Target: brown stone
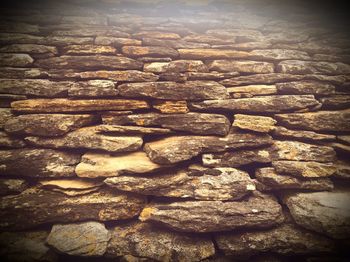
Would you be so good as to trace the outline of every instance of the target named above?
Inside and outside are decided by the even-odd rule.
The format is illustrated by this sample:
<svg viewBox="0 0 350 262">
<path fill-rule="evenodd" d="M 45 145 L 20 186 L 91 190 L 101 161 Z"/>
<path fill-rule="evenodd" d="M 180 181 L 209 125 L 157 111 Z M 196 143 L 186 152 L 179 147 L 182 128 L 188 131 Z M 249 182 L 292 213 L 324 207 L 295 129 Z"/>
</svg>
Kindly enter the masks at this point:
<svg viewBox="0 0 350 262">
<path fill-rule="evenodd" d="M 266 133 L 271 131 L 274 130 L 277 121 L 270 117 L 260 116 L 255 116 L 239 114 L 235 114 L 234 117 L 234 121 L 232 125 L 232 126 L 237 127 L 241 129 L 252 130 L 250 131 L 261 132 Z"/>
<path fill-rule="evenodd" d="M 339 111 L 324 111 L 303 113 L 283 114 L 278 114 L 275 116 L 279 123 L 287 127 L 299 129 L 303 129 L 315 131 L 338 131 L 340 132 L 345 131 L 350 131 L 350 110 L 343 110 Z"/>
<path fill-rule="evenodd" d="M 61 46 L 72 45 L 92 45 L 93 43 L 93 37 L 86 37 L 68 36 L 46 36 L 38 41 L 37 43 L 45 45 Z"/>
<path fill-rule="evenodd" d="M 21 148 L 25 147 L 26 144 L 25 143 L 22 139 L 12 136 L 2 131 L 0 131 L 0 145 L 1 147 L 10 148 Z"/>
<path fill-rule="evenodd" d="M 214 49 L 210 48 L 206 49 L 197 48 L 199 49 L 179 49 L 178 51 L 180 55 L 180 58 L 185 59 L 201 59 L 199 60 L 208 59 L 228 59 L 243 58 L 247 58 L 249 54 L 246 52 L 242 51 L 230 50 Z"/>
<path fill-rule="evenodd" d="M 291 175 L 299 177 L 312 178 L 324 177 L 328 177 L 334 175 L 337 169 L 333 163 L 321 163 L 313 161 L 306 161 L 308 162 L 300 161 L 295 161 L 281 160 L 279 161 L 273 161 L 272 164 L 275 169 L 278 173 Z"/>
<path fill-rule="evenodd" d="M 221 37 L 205 34 L 192 34 L 185 37 L 184 36 L 184 40 L 191 42 L 206 43 L 211 45 L 228 44 L 235 42 L 235 37 Z"/>
<path fill-rule="evenodd" d="M 319 81 L 305 80 L 303 81 L 297 81 L 281 83 L 277 83 L 276 86 L 279 93 L 284 94 L 309 94 L 322 95 L 326 95 L 335 93 L 335 86 L 328 83 L 321 82 Z"/>
<path fill-rule="evenodd" d="M 139 174 L 153 172 L 163 167 L 153 162 L 147 157 L 147 154 L 141 151 L 139 152 L 134 152 L 126 154 L 113 156 L 108 154 L 88 153 L 84 154 L 80 163 L 76 166 L 75 173 L 80 177 L 86 177 L 90 178 L 99 177 L 112 177 L 124 174 Z"/>
<path fill-rule="evenodd" d="M 42 54 L 57 55 L 58 52 L 56 47 L 52 46 L 39 45 L 33 44 L 14 44 L 10 45 L 4 46 L 0 48 L 0 52 L 9 53 L 16 53 L 35 54 Z"/>
<path fill-rule="evenodd" d="M 3 129 L 6 122 L 14 116 L 12 113 L 10 108 L 0 108 L 0 129 Z"/>
<path fill-rule="evenodd" d="M 284 198 L 284 202 L 288 207 L 290 212 L 296 223 L 306 228 L 326 235 L 332 238 L 339 239 L 343 239 L 348 238 L 350 231 L 350 210 L 348 205 L 350 198 L 349 192 L 317 192 L 315 193 L 299 193 L 288 195 Z"/>
<path fill-rule="evenodd" d="M 322 108 L 327 109 L 337 110 L 350 108 L 350 95 L 342 94 L 341 95 L 337 95 L 326 97 L 320 98 L 320 102 L 322 103 Z"/>
<path fill-rule="evenodd" d="M 152 203 L 145 207 L 139 217 L 140 221 L 152 221 L 160 223 L 178 231 L 189 232 L 208 232 L 230 230 L 242 228 L 251 228 L 249 227 L 261 228 L 270 227 L 281 223 L 284 219 L 282 214 L 281 207 L 275 199 L 268 195 L 256 194 L 246 200 L 241 202 L 205 201 L 193 201 Z"/>
<path fill-rule="evenodd" d="M 311 60 L 311 58 L 308 54 L 307 52 L 303 51 L 294 50 L 280 49 L 262 49 L 258 50 L 254 50 L 250 52 L 249 53 L 250 58 L 254 60 L 255 59 L 259 61 L 263 60 L 273 60 L 271 61 L 280 60 L 289 60 L 293 59 L 304 60 Z"/>
<path fill-rule="evenodd" d="M 168 82 L 155 82 L 133 83 L 119 85 L 118 88 L 120 95 L 126 97 L 147 97 L 160 99 L 173 100 L 191 100 L 214 99 L 221 99 L 228 98 L 228 94 L 225 87 L 213 81 L 189 81 L 184 83 Z"/>
<path fill-rule="evenodd" d="M 1 178 L 0 183 L 0 196 L 20 193 L 25 190 L 29 187 L 29 185 L 26 180 L 22 179 L 9 179 Z"/>
<path fill-rule="evenodd" d="M 122 53 L 126 55 L 126 56 L 137 57 L 143 56 L 160 57 L 176 57 L 179 55 L 178 51 L 172 48 L 159 46 L 123 46 L 122 49 Z"/>
<path fill-rule="evenodd" d="M 97 70 L 99 71 L 95 71 L 77 72 L 69 73 L 67 76 L 84 79 L 107 79 L 116 81 L 127 82 L 135 82 L 152 81 L 156 81 L 158 80 L 158 76 L 152 73 L 150 73 L 134 70 L 117 71 L 113 71 Z"/>
<path fill-rule="evenodd" d="M 76 164 L 78 164 L 80 160 L 80 155 L 72 153 L 64 152 L 48 149 L 16 149 L 12 150 L 2 150 L 0 153 L 0 173 L 4 175 L 32 177 L 62 177 L 75 176 L 74 169 Z"/>
<path fill-rule="evenodd" d="M 35 63 L 36 66 L 44 68 L 67 69 L 71 68 L 73 69 L 86 70 L 93 69 L 91 70 L 102 69 L 141 69 L 143 65 L 141 62 L 129 58 L 118 56 L 107 56 L 97 55 L 95 56 L 65 56 L 55 57 L 43 59 L 38 59 Z"/>
<path fill-rule="evenodd" d="M 30 188 L 18 195 L 4 197 L 1 199 L 0 222 L 0 228 L 15 230 L 29 228 L 46 223 L 69 223 L 81 221 L 92 220 L 104 221 L 128 219 L 137 216 L 140 212 L 145 202 L 143 197 L 122 194 L 113 192 L 107 189 L 102 189 L 97 192 L 78 196 L 67 196 L 61 193 L 34 188 Z"/>
<path fill-rule="evenodd" d="M 149 127 L 131 126 L 113 125 L 99 125 L 94 127 L 97 133 L 115 134 L 136 135 L 149 134 L 168 134 L 173 133 L 173 131 L 169 129 L 165 128 Z"/>
<path fill-rule="evenodd" d="M 210 62 L 208 66 L 210 70 L 214 71 L 229 72 L 233 71 L 243 73 L 253 73 L 260 74 L 273 73 L 274 71 L 274 65 L 271 63 L 265 62 L 251 61 L 229 60 L 215 60 L 211 62 Z"/>
<path fill-rule="evenodd" d="M 227 88 L 227 90 L 230 94 L 232 96 L 243 94 L 247 94 L 251 96 L 268 95 L 275 94 L 277 93 L 277 89 L 275 85 L 248 85 L 246 86 L 239 86 L 231 87 Z"/>
<path fill-rule="evenodd" d="M 311 131 L 295 130 L 291 130 L 284 127 L 278 126 L 276 126 L 272 133 L 273 135 L 278 137 L 287 138 L 304 141 L 324 141 L 335 140 L 335 135 L 325 134 L 321 134 Z"/>
<path fill-rule="evenodd" d="M 275 95 L 273 96 L 266 96 L 249 98 L 233 99 L 209 100 L 205 100 L 201 102 L 193 102 L 189 103 L 190 109 L 199 110 L 211 110 L 216 111 L 220 110 L 233 111 L 238 111 L 242 113 L 256 112 L 257 113 L 262 112 L 266 112 L 279 113 L 279 112 L 296 110 L 305 109 L 319 105 L 319 102 L 315 99 L 313 95 L 281 95 L 279 96 Z"/>
<path fill-rule="evenodd" d="M 149 108 L 148 102 L 141 100 L 112 99 L 99 99 L 77 100 L 66 99 L 62 98 L 63 99 L 31 99 L 20 101 L 11 102 L 11 106 L 14 111 L 36 113 L 51 113 L 58 112 L 56 113 L 71 112 L 84 112 L 100 110 L 100 111 L 113 110 L 119 110 L 123 111 L 133 109 L 142 109 Z"/>
<path fill-rule="evenodd" d="M 168 47 L 176 49 L 180 49 L 199 48 L 206 48 L 210 47 L 210 45 L 203 43 L 199 43 L 191 42 L 181 39 L 172 40 L 166 39 L 158 39 L 154 38 L 144 37 L 142 40 L 143 45 L 148 46 L 159 46 Z"/>
<path fill-rule="evenodd" d="M 26 54 L 5 53 L 1 54 L 0 52 L 0 66 L 22 67 L 29 66 L 34 62 L 33 58 L 30 55 Z"/>
<path fill-rule="evenodd" d="M 208 68 L 207 67 L 202 61 L 198 60 L 175 60 L 177 61 L 165 62 L 156 62 L 144 65 L 144 71 L 149 72 L 157 73 L 172 72 L 208 72 Z"/>
<path fill-rule="evenodd" d="M 85 81 L 77 82 L 71 87 L 73 88 L 68 89 L 68 96 L 71 97 L 106 97 L 115 96 L 118 94 L 118 90 L 116 89 L 115 84 L 113 81 L 107 80 L 88 80 L 90 81 Z"/>
<path fill-rule="evenodd" d="M 173 136 L 146 143 L 144 149 L 152 161 L 163 164 L 170 164 L 188 160 L 202 153 L 211 152 L 220 152 L 232 149 L 236 149 L 244 147 L 254 147 L 271 144 L 271 137 L 267 135 L 236 133 L 232 133 L 225 137 L 207 136 Z"/>
<path fill-rule="evenodd" d="M 189 132 L 194 134 L 209 135 L 227 135 L 229 131 L 230 127 L 230 123 L 228 119 L 224 116 L 219 114 L 210 114 L 198 113 L 192 112 L 184 114 L 168 114 L 154 113 L 150 113 L 138 114 L 122 115 L 116 116 L 112 114 L 107 113 L 102 115 L 103 123 L 108 124 L 114 124 L 119 125 L 132 124 L 142 126 L 160 126 L 164 128 L 168 128 L 173 130 L 180 131 Z"/>
<path fill-rule="evenodd" d="M 125 176 L 113 177 L 105 179 L 104 182 L 108 185 L 119 190 L 124 191 L 134 192 L 139 194 L 170 197 L 181 198 L 189 198 L 201 200 L 238 200 L 249 194 L 250 192 L 255 190 L 255 185 L 250 178 L 248 173 L 232 168 L 217 168 L 213 169 L 204 170 L 202 175 L 198 176 L 197 175 L 193 176 L 192 173 L 186 170 L 181 170 L 175 173 L 164 173 L 149 177 L 141 177 Z M 219 174 L 215 175 L 212 175 L 214 172 Z"/>
<path fill-rule="evenodd" d="M 106 54 L 107 55 L 116 54 L 117 50 L 113 47 L 109 46 L 95 45 L 70 45 L 63 47 L 63 54 L 68 55 L 102 55 Z"/>
<path fill-rule="evenodd" d="M 228 78 L 240 76 L 238 72 L 228 72 L 224 73 L 220 72 L 186 72 L 185 74 L 188 80 L 220 80 Z"/>
<path fill-rule="evenodd" d="M 108 36 L 97 36 L 95 39 L 94 43 L 97 45 L 103 45 L 107 46 L 110 45 L 118 47 L 123 46 L 130 46 L 128 45 L 135 46 L 139 46 L 143 43 L 140 40 L 128 38 L 124 38 Z"/>
<path fill-rule="evenodd" d="M 339 62 L 332 63 L 332 62 L 305 61 L 291 60 L 286 60 L 288 61 L 283 61 L 278 64 L 277 69 L 278 72 L 292 74 L 324 74 L 329 75 L 346 74 L 350 74 L 350 65 Z"/>
<path fill-rule="evenodd" d="M 182 113 L 184 114 L 189 112 L 189 110 L 187 106 L 187 102 L 183 100 L 177 101 L 163 101 L 160 100 L 152 102 L 152 106 L 153 108 L 164 114 L 178 114 Z"/>
<path fill-rule="evenodd" d="M 42 69 L 36 68 L 24 68 L 6 67 L 2 67 L 0 73 L 0 78 L 10 78 L 14 79 L 19 78 L 40 78 L 47 77 L 48 75 L 46 71 Z"/>
<path fill-rule="evenodd" d="M 175 232 L 162 229 L 148 223 L 136 222 L 114 226 L 111 231 L 111 239 L 108 245 L 107 251 L 105 256 L 108 257 L 133 256 L 142 257 L 137 260 L 126 260 L 129 261 L 143 261 L 142 258 L 146 259 L 148 261 L 166 261 L 170 262 L 181 261 L 200 261 L 215 254 L 215 250 L 214 245 L 209 237 Z"/>
</svg>

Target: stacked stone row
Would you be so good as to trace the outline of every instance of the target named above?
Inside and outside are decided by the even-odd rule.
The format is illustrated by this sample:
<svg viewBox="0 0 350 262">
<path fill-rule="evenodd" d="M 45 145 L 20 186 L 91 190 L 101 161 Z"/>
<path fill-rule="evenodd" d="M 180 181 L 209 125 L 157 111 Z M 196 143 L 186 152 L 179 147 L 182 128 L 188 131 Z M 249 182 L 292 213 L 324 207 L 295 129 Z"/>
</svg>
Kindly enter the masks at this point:
<svg viewBox="0 0 350 262">
<path fill-rule="evenodd" d="M 323 257 L 336 257 L 347 248 L 350 230 L 349 189 L 350 165 L 348 159 L 350 148 L 350 69 L 346 35 L 311 22 L 312 18 L 290 21 L 277 20 L 254 14 L 248 8 L 242 12 L 216 11 L 176 17 L 137 15 L 130 10 L 126 13 L 91 6 L 75 9 L 70 5 L 46 6 L 26 10 L 4 9 L 0 29 L 0 195 L 1 256 L 20 261 L 55 261 L 63 256 L 118 258 L 122 261 L 215 261 L 250 260 L 262 258 L 284 261 L 287 257 L 309 259 Z"/>
</svg>

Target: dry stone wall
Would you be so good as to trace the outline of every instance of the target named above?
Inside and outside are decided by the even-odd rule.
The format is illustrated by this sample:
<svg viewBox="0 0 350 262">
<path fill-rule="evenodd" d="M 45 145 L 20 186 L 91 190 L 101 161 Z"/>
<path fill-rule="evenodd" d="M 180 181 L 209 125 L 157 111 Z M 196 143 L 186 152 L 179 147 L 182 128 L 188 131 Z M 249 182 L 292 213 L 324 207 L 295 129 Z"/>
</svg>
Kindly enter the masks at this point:
<svg viewBox="0 0 350 262">
<path fill-rule="evenodd" d="M 129 2 L 121 1 L 71 1 L 16 2 L 1 9 L 0 38 L 0 245 L 0 256 L 9 261 L 299 261 L 347 261 L 350 236 L 350 161 L 350 43 L 346 30 L 337 24 L 327 24 L 315 15 L 296 5 L 283 8 L 268 1 L 218 1 L 170 3 L 166 1 Z"/>
</svg>

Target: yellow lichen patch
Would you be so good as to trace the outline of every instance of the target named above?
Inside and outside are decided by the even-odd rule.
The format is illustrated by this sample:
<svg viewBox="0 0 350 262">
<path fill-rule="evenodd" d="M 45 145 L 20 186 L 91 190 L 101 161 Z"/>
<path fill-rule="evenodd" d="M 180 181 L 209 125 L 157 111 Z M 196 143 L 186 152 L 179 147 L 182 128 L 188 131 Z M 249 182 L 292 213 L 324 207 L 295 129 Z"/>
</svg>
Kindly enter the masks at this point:
<svg viewBox="0 0 350 262">
<path fill-rule="evenodd" d="M 145 207 L 142 211 L 139 217 L 139 218 L 141 221 L 145 221 L 149 219 L 151 216 L 153 211 L 155 211 L 155 208 L 151 207 Z"/>
</svg>

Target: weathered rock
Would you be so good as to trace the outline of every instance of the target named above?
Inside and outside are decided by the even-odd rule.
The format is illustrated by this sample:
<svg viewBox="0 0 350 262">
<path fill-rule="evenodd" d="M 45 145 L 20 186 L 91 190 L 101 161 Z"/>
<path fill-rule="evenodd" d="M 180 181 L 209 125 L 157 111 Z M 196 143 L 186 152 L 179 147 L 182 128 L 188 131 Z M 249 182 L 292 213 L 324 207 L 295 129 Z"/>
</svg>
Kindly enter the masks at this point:
<svg viewBox="0 0 350 262">
<path fill-rule="evenodd" d="M 164 128 L 167 128 L 178 131 L 183 131 L 192 133 L 196 134 L 209 135 L 226 135 L 229 131 L 230 127 L 230 123 L 228 119 L 224 116 L 219 114 L 208 114 L 191 112 L 184 114 L 170 114 L 152 113 L 138 114 L 124 115 L 114 116 L 112 112 L 112 114 L 107 113 L 102 115 L 103 123 L 108 124 L 113 124 L 120 125 L 131 124 L 143 126 L 160 126 Z"/>
<path fill-rule="evenodd" d="M 63 47 L 62 52 L 66 55 L 93 55 L 116 54 L 117 50 L 113 47 L 109 46 L 95 45 L 70 45 Z"/>
<path fill-rule="evenodd" d="M 312 131 L 294 130 L 290 130 L 284 127 L 278 126 L 277 125 L 273 131 L 273 135 L 278 137 L 289 138 L 304 141 L 302 140 L 311 141 L 322 141 L 335 140 L 335 135 L 326 134 L 322 134 L 316 133 Z"/>
<path fill-rule="evenodd" d="M 39 45 L 33 44 L 14 44 L 10 45 L 4 46 L 0 48 L 0 52 L 9 53 L 16 53 L 35 54 L 40 54 L 57 55 L 58 52 L 56 47 L 52 46 Z"/>
<path fill-rule="evenodd" d="M 6 67 L 2 67 L 0 73 L 0 78 L 14 78 L 12 79 L 19 78 L 40 78 L 45 77 L 47 76 L 47 72 L 45 70 L 37 68 L 24 68 Z"/>
<path fill-rule="evenodd" d="M 83 16 L 79 16 L 73 15 L 75 16 L 63 16 L 61 21 L 64 25 L 65 23 L 72 24 L 77 24 L 98 25 L 107 25 L 107 19 L 106 17 L 96 16 L 86 16 L 88 17 Z"/>
<path fill-rule="evenodd" d="M 188 80 L 220 80 L 233 77 L 236 77 L 240 74 L 237 72 L 228 72 L 224 73 L 216 72 L 186 72 L 185 74 Z"/>
<path fill-rule="evenodd" d="M 184 36 L 184 40 L 192 42 L 207 43 L 211 45 L 228 44 L 234 42 L 235 42 L 235 37 L 221 37 L 205 34 L 192 34 L 185 37 Z"/>
<path fill-rule="evenodd" d="M 173 100 L 192 100 L 215 99 L 221 99 L 228 98 L 228 94 L 225 87 L 213 81 L 189 81 L 184 83 L 168 82 L 155 82 L 133 83 L 119 85 L 118 88 L 120 95 L 126 97 L 147 97 L 160 99 Z"/>
<path fill-rule="evenodd" d="M 272 142 L 271 137 L 267 135 L 248 134 L 240 133 L 234 133 L 226 136 L 227 137 L 205 136 L 173 136 L 146 143 L 144 149 L 153 162 L 164 164 L 170 164 L 188 160 L 202 153 L 211 152 L 220 152 L 232 149 L 236 149 L 244 147 L 254 147 L 271 144 Z"/>
<path fill-rule="evenodd" d="M 25 262 L 40 261 L 53 262 L 58 260 L 57 256 L 50 248 L 46 246 L 45 242 L 48 232 L 44 231 L 31 231 L 29 232 L 4 232 L 0 233 L 0 256 L 6 261 Z"/>
<path fill-rule="evenodd" d="M 264 168 L 260 168 L 256 169 L 255 174 L 256 179 L 263 184 L 262 190 L 270 190 L 293 189 L 301 189 L 321 191 L 331 190 L 333 189 L 333 185 L 332 181 L 328 178 L 315 178 L 309 179 L 305 178 L 305 179 L 284 174 L 280 174 L 276 172 L 274 168 L 268 167 Z"/>
<path fill-rule="evenodd" d="M 335 138 L 337 138 L 337 140 L 341 142 L 346 144 L 350 144 L 350 135 L 339 135 Z"/>
<path fill-rule="evenodd" d="M 148 206 L 144 208 L 139 218 L 142 221 L 153 221 L 161 223 L 178 231 L 189 232 L 208 232 L 228 230 L 253 227 L 258 228 L 263 228 L 273 226 L 282 222 L 284 218 L 282 214 L 281 207 L 273 197 L 267 195 L 257 194 L 247 200 L 240 202 L 204 201 L 188 201 L 168 203 L 152 203 Z"/>
<path fill-rule="evenodd" d="M 258 116 L 247 115 L 239 114 L 235 114 L 234 117 L 234 121 L 232 125 L 232 126 L 237 127 L 241 129 L 251 130 L 252 131 L 261 132 L 265 133 L 274 130 L 277 121 L 270 117 Z"/>
<path fill-rule="evenodd" d="M 235 98 L 235 95 L 246 94 L 251 95 L 249 96 L 262 95 L 268 95 L 275 94 L 277 93 L 277 89 L 275 85 L 248 85 L 246 86 L 239 86 L 227 88 L 227 90 L 230 94 L 232 96 Z"/>
<path fill-rule="evenodd" d="M 164 230 L 151 225 L 151 224 L 139 222 L 133 223 L 125 224 L 114 227 L 111 231 L 111 239 L 108 245 L 107 251 L 105 256 L 110 257 L 118 257 L 122 255 L 131 255 L 145 258 L 157 261 L 166 261 L 170 262 L 181 261 L 187 262 L 200 261 L 215 254 L 215 250 L 214 245 L 209 237 L 203 236 L 192 235 Z"/>
<path fill-rule="evenodd" d="M 27 99 L 27 97 L 23 95 L 4 94 L 0 94 L 0 107 L 10 107 L 12 102 L 15 101 L 19 100 L 23 100 Z"/>
<path fill-rule="evenodd" d="M 76 224 L 57 224 L 53 225 L 50 233 L 47 238 L 47 244 L 62 253 L 70 255 L 79 256 L 102 256 L 106 251 L 108 242 L 110 238 L 109 232 L 105 227 L 105 225 L 100 223 L 90 221 L 92 222 L 84 222 Z"/>
<path fill-rule="evenodd" d="M 189 110 L 187 106 L 187 102 L 183 100 L 177 101 L 165 101 L 157 100 L 159 101 L 155 101 L 152 103 L 152 107 L 164 114 L 177 114 L 182 113 L 184 114 L 189 112 Z"/>
<path fill-rule="evenodd" d="M 6 133 L 2 131 L 0 131 L 0 145 L 1 147 L 10 148 L 20 148 L 25 147 L 26 144 L 25 143 L 22 139 L 11 136 Z"/>
<path fill-rule="evenodd" d="M 185 170 L 181 170 L 175 173 L 161 174 L 147 178 L 143 177 L 120 176 L 118 177 L 107 178 L 104 182 L 108 185 L 123 191 L 129 191 L 145 195 L 149 195 L 184 198 L 190 198 L 202 200 L 235 200 L 240 199 L 248 194 L 256 188 L 248 173 L 232 168 L 215 168 L 214 171 L 220 173 L 217 175 L 211 175 L 211 170 L 204 170 L 204 174 L 200 176 L 192 176 L 191 173 Z"/>
<path fill-rule="evenodd" d="M 130 33 L 119 31 L 121 30 L 125 30 L 126 28 L 117 27 L 113 26 L 103 27 L 91 27 L 93 26 L 77 28 L 75 24 L 72 28 L 70 25 L 67 29 L 67 27 L 58 27 L 58 30 L 52 32 L 52 35 L 63 36 L 96 36 L 96 38 L 99 36 L 121 37 L 125 38 L 130 37 Z"/>
<path fill-rule="evenodd" d="M 0 66 L 4 66 L 21 67 L 30 66 L 34 61 L 32 57 L 30 55 L 26 54 L 17 54 L 5 53 L 1 54 L 0 52 Z"/>
<path fill-rule="evenodd" d="M 306 228 L 326 235 L 338 239 L 348 238 L 350 231 L 350 210 L 348 205 L 350 198 L 349 192 L 319 192 L 315 193 L 297 193 L 293 195 L 287 195 L 284 199 L 284 201 L 288 207 L 290 212 L 296 223 Z"/>
<path fill-rule="evenodd" d="M 38 41 L 39 44 L 48 45 L 58 46 L 77 45 L 92 45 L 93 43 L 93 37 L 86 37 L 68 36 L 46 36 Z"/>
<path fill-rule="evenodd" d="M 17 149 L 13 150 L 2 150 L 0 153 L 0 173 L 4 175 L 32 177 L 62 177 L 75 176 L 74 171 L 75 165 L 79 163 L 80 159 L 80 155 L 72 153 L 64 152 L 48 149 Z"/>
<path fill-rule="evenodd" d="M 315 131 L 350 131 L 350 110 L 341 110 L 339 111 L 324 111 L 303 113 L 283 114 L 278 114 L 275 116 L 279 123 L 288 127 L 293 128 L 310 130 Z"/>
<path fill-rule="evenodd" d="M 251 61 L 229 60 L 215 60 L 211 62 L 210 62 L 208 66 L 210 70 L 215 71 L 229 72 L 234 71 L 242 73 L 255 73 L 260 74 L 273 73 L 274 71 L 274 65 L 271 63 L 265 62 Z"/>
<path fill-rule="evenodd" d="M 167 63 L 165 62 L 156 62 L 144 65 L 144 71 L 149 72 L 157 73 L 172 72 L 208 72 L 208 68 L 207 67 L 202 61 L 198 60 L 175 60 L 177 61 L 172 61 Z"/>
<path fill-rule="evenodd" d="M 71 190 L 69 189 L 76 190 L 81 190 L 97 188 L 102 185 L 102 182 L 101 182 L 94 180 L 89 180 L 77 178 L 71 179 L 65 178 L 67 179 L 50 179 L 40 180 L 39 183 L 40 187 L 46 189 L 54 189 Z"/>
<path fill-rule="evenodd" d="M 124 174 L 139 174 L 152 172 L 162 168 L 162 166 L 152 162 L 147 156 L 145 152 L 140 151 L 116 156 L 114 156 L 107 154 L 87 153 L 82 156 L 81 162 L 77 165 L 75 170 L 76 174 L 80 177 L 87 177 L 91 178 L 98 177 L 112 177 Z"/>
<path fill-rule="evenodd" d="M 5 131 L 12 134 L 23 135 L 46 136 L 60 136 L 79 128 L 85 126 L 94 124 L 97 120 L 97 117 L 88 114 L 82 115 L 54 114 L 30 114 L 26 115 L 21 115 L 11 118 L 5 123 L 4 127 Z"/>
<path fill-rule="evenodd" d="M 82 70 L 89 69 L 95 70 L 96 69 L 141 69 L 143 65 L 141 62 L 129 58 L 118 56 L 105 56 L 98 55 L 94 56 L 64 56 L 41 59 L 35 61 L 35 65 L 39 67 L 45 68 L 49 68 L 64 69 L 70 68 Z"/>
<path fill-rule="evenodd" d="M 110 71 L 100 70 L 98 71 L 74 72 L 67 75 L 68 76 L 74 77 L 78 77 L 82 79 L 106 79 L 125 82 L 133 82 L 152 81 L 156 81 L 158 80 L 158 76 L 152 73 L 149 73 L 135 70 L 115 71 Z"/>
<path fill-rule="evenodd" d="M 254 50 L 250 52 L 249 51 L 249 55 L 252 59 L 263 60 L 273 60 L 271 61 L 280 60 L 288 60 L 292 59 L 305 60 L 311 60 L 311 58 L 308 54 L 307 52 L 295 50 L 279 49 L 261 49 L 259 50 Z"/>
<path fill-rule="evenodd" d="M 249 53 L 242 51 L 231 50 L 215 49 L 211 48 L 205 49 L 206 48 L 201 49 L 199 48 L 197 49 L 179 49 L 178 51 L 180 55 L 180 58 L 185 59 L 201 59 L 199 60 L 208 59 L 228 59 L 243 58 L 247 58 L 249 54 Z"/>
<path fill-rule="evenodd" d="M 134 33 L 133 36 L 134 37 L 138 39 L 143 39 L 144 37 L 148 37 L 160 39 L 180 39 L 181 37 L 176 33 L 169 32 L 153 31 L 140 31 L 142 32 Z"/>
<path fill-rule="evenodd" d="M 277 148 L 277 158 L 280 160 L 306 161 L 329 162 L 333 162 L 336 158 L 335 150 L 331 147 L 315 145 L 294 141 L 275 141 L 274 143 Z"/>
<path fill-rule="evenodd" d="M 99 133 L 98 132 L 95 127 L 85 127 L 72 131 L 66 134 L 62 137 L 53 138 L 31 137 L 26 137 L 25 140 L 28 143 L 32 145 L 45 147 L 52 148 L 82 148 L 100 150 L 112 152 L 124 152 L 135 151 L 141 148 L 143 141 L 140 136 L 112 136 Z"/>
<path fill-rule="evenodd" d="M 12 43 L 19 44 L 38 44 L 45 39 L 44 37 L 36 36 L 28 34 L 16 33 L 1 33 L 0 36 L 0 43 L 3 44 L 14 44 Z"/>
<path fill-rule="evenodd" d="M 20 193 L 29 187 L 29 186 L 26 180 L 22 179 L 6 179 L 2 178 L 1 180 L 0 178 L 0 194 L 1 196 L 5 195 L 14 194 Z"/>
<path fill-rule="evenodd" d="M 335 93 L 335 86 L 331 84 L 318 81 L 306 80 L 302 81 L 297 81 L 281 83 L 276 83 L 276 86 L 279 93 L 284 94 L 309 94 L 322 95 L 326 95 Z"/>
<path fill-rule="evenodd" d="M 96 132 L 100 133 L 115 134 L 138 135 L 147 134 L 166 134 L 173 133 L 173 131 L 169 129 L 165 128 L 148 127 L 132 126 L 112 125 L 99 125 L 95 127 Z"/>
<path fill-rule="evenodd" d="M 257 253 L 264 252 L 271 252 L 285 255 L 292 254 L 307 254 L 331 252 L 335 251 L 335 243 L 327 238 L 290 224 L 285 224 L 272 229 L 260 231 L 252 231 L 237 233 L 225 233 L 216 235 L 215 239 L 219 249 L 223 251 L 226 255 L 245 256 L 250 256 Z"/>
<path fill-rule="evenodd" d="M 139 46 L 143 43 L 140 40 L 128 38 L 124 38 L 107 36 L 97 36 L 95 39 L 94 43 L 97 45 L 104 45 L 106 46 L 110 45 L 118 47 L 123 46 L 129 45 L 134 46 Z"/>
<path fill-rule="evenodd" d="M 162 81 L 172 81 L 182 83 L 187 81 L 187 78 L 185 74 L 184 73 L 172 72 L 164 72 L 166 73 L 162 73 L 159 75 L 159 79 Z"/>
<path fill-rule="evenodd" d="M 237 167 L 249 164 L 258 163 L 270 163 L 274 159 L 275 151 L 276 151 L 274 147 L 269 147 L 267 148 L 263 148 L 244 150 L 236 150 L 231 152 L 204 154 L 202 155 L 202 159 L 203 165 L 207 166 L 216 167 L 222 166 L 231 167 Z"/>
<path fill-rule="evenodd" d="M 304 109 L 315 106 L 320 105 L 313 95 L 283 95 L 279 96 L 268 96 L 248 98 L 234 99 L 209 100 L 205 100 L 201 102 L 193 102 L 189 103 L 189 107 L 196 110 L 220 110 L 246 112 L 271 112 L 276 113 L 280 112 Z"/>
<path fill-rule="evenodd" d="M 115 96 L 118 94 L 118 90 L 116 89 L 115 84 L 113 81 L 107 80 L 90 80 L 85 82 L 77 82 L 69 89 L 68 90 L 68 96 L 73 97 L 104 97 Z"/>
<path fill-rule="evenodd" d="M 3 129 L 6 122 L 13 117 L 13 115 L 10 109 L 11 108 L 0 108 L 0 129 Z"/>
<path fill-rule="evenodd" d="M 1 199 L 0 220 L 0 227 L 3 229 L 9 229 L 13 230 L 29 228 L 35 226 L 45 223 L 66 223 L 90 220 L 104 221 L 126 219 L 131 218 L 138 215 L 144 205 L 145 199 L 142 197 L 115 193 L 110 190 L 102 189 L 97 192 L 79 196 L 67 196 L 61 193 L 33 188 L 30 188 L 18 195 L 12 196 L 6 196 Z"/>
<path fill-rule="evenodd" d="M 199 43 L 191 42 L 181 39 L 160 39 L 145 37 L 142 39 L 142 43 L 146 46 L 162 46 L 177 49 L 202 48 L 207 48 L 211 46 L 205 43 Z"/>
<path fill-rule="evenodd" d="M 346 160 L 338 160 L 335 165 L 336 167 L 336 173 L 333 175 L 337 178 L 344 179 L 350 179 L 350 163 Z"/>
<path fill-rule="evenodd" d="M 14 111 L 36 113 L 48 113 L 75 112 L 80 112 L 114 110 L 119 110 L 124 111 L 132 109 L 142 109 L 149 108 L 148 102 L 141 100 L 112 99 L 93 99 L 79 100 L 67 99 L 61 98 L 63 99 L 30 99 L 22 101 L 16 101 L 11 103 L 11 106 Z"/>
<path fill-rule="evenodd" d="M 327 97 L 320 98 L 320 102 L 322 103 L 322 108 L 327 109 L 331 109 L 335 110 L 344 109 L 350 108 L 350 95 L 340 94 L 342 95 L 335 95 Z"/>
<path fill-rule="evenodd" d="M 277 67 L 277 71 L 282 73 L 295 74 L 324 74 L 329 75 L 346 74 L 350 74 L 350 65 L 339 62 L 332 63 L 330 62 L 307 61 L 291 60 L 287 60 L 279 63 Z"/>
<path fill-rule="evenodd" d="M 278 173 L 291 175 L 299 177 L 311 178 L 316 177 L 328 177 L 334 175 L 337 169 L 333 163 L 322 163 L 311 161 L 303 162 L 295 161 L 289 161 L 281 160 L 279 161 L 273 161 L 272 164 L 275 169 Z"/>
<path fill-rule="evenodd" d="M 172 48 L 161 46 L 123 46 L 122 49 L 123 54 L 133 57 L 147 56 L 154 57 L 176 57 L 179 55 L 178 51 Z"/>
</svg>

